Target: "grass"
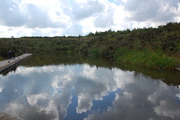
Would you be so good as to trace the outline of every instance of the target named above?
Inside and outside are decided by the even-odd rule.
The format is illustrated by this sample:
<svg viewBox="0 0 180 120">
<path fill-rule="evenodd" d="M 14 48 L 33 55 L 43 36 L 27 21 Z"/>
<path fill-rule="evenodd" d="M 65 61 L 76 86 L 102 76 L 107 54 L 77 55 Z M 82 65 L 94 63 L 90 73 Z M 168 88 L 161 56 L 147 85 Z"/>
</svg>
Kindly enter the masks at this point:
<svg viewBox="0 0 180 120">
<path fill-rule="evenodd" d="M 159 69 L 175 69 L 173 68 L 177 65 L 177 61 L 174 58 L 170 57 L 161 51 L 154 51 L 150 49 L 136 50 L 132 50 L 124 47 L 122 48 L 118 48 L 120 49 L 116 50 L 115 55 L 116 60 L 119 61 L 128 63 L 137 65 L 144 66 L 148 68 Z"/>
<path fill-rule="evenodd" d="M 99 56 L 99 52 L 98 48 L 93 48 L 89 50 L 88 53 L 89 56 L 94 56 L 95 57 Z"/>
</svg>

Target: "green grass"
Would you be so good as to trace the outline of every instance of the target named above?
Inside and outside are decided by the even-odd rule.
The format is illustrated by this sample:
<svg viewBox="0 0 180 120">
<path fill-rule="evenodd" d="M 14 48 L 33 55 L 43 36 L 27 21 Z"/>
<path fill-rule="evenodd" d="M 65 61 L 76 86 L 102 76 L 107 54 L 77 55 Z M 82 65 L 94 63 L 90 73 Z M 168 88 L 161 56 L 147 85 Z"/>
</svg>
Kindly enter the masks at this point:
<svg viewBox="0 0 180 120">
<path fill-rule="evenodd" d="M 88 53 L 89 56 L 94 56 L 95 57 L 99 56 L 99 52 L 98 48 L 93 48 L 89 50 Z"/>
<path fill-rule="evenodd" d="M 160 51 L 154 51 L 149 49 L 137 50 L 131 50 L 127 48 L 118 48 L 120 49 L 116 50 L 115 55 L 115 59 L 116 57 L 117 61 L 125 62 L 127 63 L 134 64 L 147 67 L 147 68 L 162 69 L 174 69 L 174 68 L 177 64 L 176 60 L 174 58 L 170 57 L 159 50 Z"/>
</svg>

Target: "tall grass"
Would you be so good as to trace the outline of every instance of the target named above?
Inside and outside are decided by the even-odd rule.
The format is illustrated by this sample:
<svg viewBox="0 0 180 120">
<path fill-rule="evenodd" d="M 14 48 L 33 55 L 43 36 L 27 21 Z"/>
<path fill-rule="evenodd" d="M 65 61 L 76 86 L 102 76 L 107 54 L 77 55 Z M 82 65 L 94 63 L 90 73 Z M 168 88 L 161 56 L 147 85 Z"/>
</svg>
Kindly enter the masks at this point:
<svg viewBox="0 0 180 120">
<path fill-rule="evenodd" d="M 125 47 L 121 48 L 119 48 L 119 49 L 115 51 L 114 57 L 119 61 L 128 63 L 133 64 L 144 66 L 148 68 L 161 69 L 174 69 L 175 66 L 177 62 L 176 61 L 174 58 L 170 57 L 161 51 L 159 50 L 154 51 L 150 49 L 136 50 L 132 50 Z"/>
<path fill-rule="evenodd" d="M 88 51 L 88 55 L 90 56 L 94 56 L 95 57 L 99 56 L 99 52 L 98 48 L 93 48 L 89 50 Z"/>
</svg>

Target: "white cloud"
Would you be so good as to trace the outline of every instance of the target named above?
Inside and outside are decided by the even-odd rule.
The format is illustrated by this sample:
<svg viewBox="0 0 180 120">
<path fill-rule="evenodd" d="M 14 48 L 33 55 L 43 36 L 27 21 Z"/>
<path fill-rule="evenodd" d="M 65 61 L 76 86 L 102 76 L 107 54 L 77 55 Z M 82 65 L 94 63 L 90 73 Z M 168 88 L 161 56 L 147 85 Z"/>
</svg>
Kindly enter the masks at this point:
<svg viewBox="0 0 180 120">
<path fill-rule="evenodd" d="M 92 98 L 91 97 L 93 96 L 89 96 L 89 93 L 88 95 L 83 93 L 81 93 L 78 97 L 78 106 L 76 108 L 77 113 L 81 113 L 86 112 L 91 109 L 92 105 L 93 107 Z"/>
<path fill-rule="evenodd" d="M 114 10 L 108 10 L 108 12 L 105 12 L 96 17 L 96 18 L 94 23 L 95 27 L 99 28 L 97 27 L 102 28 L 108 28 L 109 26 L 113 26 L 114 24 L 113 16 L 114 12 Z"/>
<path fill-rule="evenodd" d="M 27 96 L 27 100 L 30 105 L 35 106 L 39 100 L 42 100 L 47 99 L 48 94 L 46 93 L 41 94 L 31 95 Z"/>
<path fill-rule="evenodd" d="M 134 72 L 129 72 L 123 73 L 125 72 L 115 69 L 114 70 L 114 80 L 115 80 L 118 87 L 123 89 L 125 84 L 129 84 L 134 82 L 133 76 L 134 78 Z M 128 73 L 128 77 L 127 75 Z"/>
<path fill-rule="evenodd" d="M 0 25 L 2 33 L 0 37 L 8 37 L 13 36 L 17 37 L 26 36 L 49 36 L 72 35 L 85 35 L 90 32 L 103 31 L 111 29 L 114 30 L 123 30 L 128 28 L 149 27 L 155 27 L 158 25 L 166 24 L 168 22 L 180 22 L 180 2 L 177 0 L 170 1 L 168 0 L 146 0 L 148 1 L 140 0 L 65 0 L 67 1 L 61 0 L 0 0 Z M 15 30 L 8 30 L 11 29 L 17 29 Z M 52 29 L 46 29 L 50 27 Z M 39 28 L 39 31 L 35 30 Z M 49 32 L 43 32 L 47 30 Z"/>
<path fill-rule="evenodd" d="M 0 109 L 5 111 L 5 112 L 18 117 L 26 119 L 30 116 L 43 117 L 38 119 L 46 120 L 53 119 L 62 119 L 67 116 L 68 112 L 67 112 L 72 103 L 74 112 L 79 113 L 87 112 L 87 119 L 96 119 L 100 120 L 113 119 L 124 119 L 131 120 L 135 118 L 138 119 L 148 119 L 151 117 L 155 119 L 161 118 L 163 119 L 167 119 L 170 117 L 173 119 L 179 119 L 179 104 L 174 101 L 179 100 L 179 89 L 174 86 L 169 86 L 161 81 L 152 79 L 140 73 L 133 72 L 127 71 L 123 71 L 117 68 L 108 69 L 94 66 L 90 66 L 86 64 L 82 65 L 55 65 L 36 67 L 26 67 L 18 66 L 15 72 L 11 72 L 5 76 L 0 75 L 0 85 L 4 87 L 1 91 L 2 87 L 0 87 L 0 96 L 1 100 Z M 98 107 L 94 105 L 96 101 L 104 103 L 103 101 L 111 103 L 107 105 L 102 105 L 107 108 L 100 108 L 94 109 L 93 106 Z M 96 112 L 97 109 L 101 109 L 103 113 Z M 113 93 L 115 96 L 107 96 Z M 110 100 L 106 98 L 113 98 Z M 127 114 L 125 113 L 131 113 L 131 115 Z M 94 114 L 88 114 L 92 112 Z M 19 93 L 13 91 L 15 90 Z"/>
<path fill-rule="evenodd" d="M 177 96 L 180 101 L 180 94 L 176 94 L 176 98 Z"/>
<path fill-rule="evenodd" d="M 8 106 L 5 111 L 9 114 L 13 115 L 14 116 L 19 117 L 19 113 L 22 111 L 23 107 L 23 105 L 22 104 L 18 104 L 14 102 L 12 102 L 8 104 Z"/>
<path fill-rule="evenodd" d="M 173 119 L 179 119 L 180 113 L 180 109 L 174 109 L 174 105 L 171 103 L 168 102 L 170 101 L 164 100 L 162 101 L 160 101 L 160 105 L 154 108 L 154 110 L 157 114 L 161 116 L 165 116 L 169 117 Z"/>
<path fill-rule="evenodd" d="M 138 22 L 146 22 L 146 23 L 150 22 L 155 23 L 159 23 L 163 24 L 169 22 L 173 22 L 175 21 L 175 17 L 180 15 L 175 14 L 178 8 L 178 6 L 174 3 L 178 4 L 178 1 L 170 2 L 172 1 L 166 0 L 146 0 L 148 1 L 140 0 L 130 0 L 132 1 L 128 1 L 125 5 L 125 10 L 129 11 L 130 12 L 130 16 L 127 18 L 130 20 Z"/>
<path fill-rule="evenodd" d="M 76 2 L 78 3 L 74 2 L 73 4 L 72 11 L 72 16 L 77 20 L 81 20 L 87 18 L 96 14 L 98 14 L 102 12 L 104 8 L 104 6 L 96 0 L 94 1 L 87 0 L 86 2 Z"/>
<path fill-rule="evenodd" d="M 2 92 L 3 88 L 4 87 L 0 87 L 0 92 Z"/>
</svg>

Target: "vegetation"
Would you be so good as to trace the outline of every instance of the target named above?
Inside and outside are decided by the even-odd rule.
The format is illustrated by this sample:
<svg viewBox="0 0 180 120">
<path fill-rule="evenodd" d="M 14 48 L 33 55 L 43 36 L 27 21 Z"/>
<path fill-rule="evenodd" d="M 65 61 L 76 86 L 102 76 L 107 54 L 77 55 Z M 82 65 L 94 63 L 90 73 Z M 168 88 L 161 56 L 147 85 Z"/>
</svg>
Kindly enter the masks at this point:
<svg viewBox="0 0 180 120">
<path fill-rule="evenodd" d="M 116 49 L 115 55 L 118 56 L 118 60 L 123 62 L 127 62 L 133 64 L 142 65 L 149 68 L 160 69 L 171 69 L 173 68 L 171 67 L 176 65 L 176 63 L 175 59 L 174 59 L 163 53 L 162 52 L 162 51 L 153 50 L 149 49 L 144 49 L 140 51 L 136 50 L 130 50 L 126 48 L 121 48 L 117 50 Z"/>
<path fill-rule="evenodd" d="M 144 66 L 148 68 L 161 69 L 173 69 L 176 65 L 180 65 L 180 23 L 169 23 L 161 27 L 160 25 L 158 28 L 149 28 L 137 29 L 129 30 L 129 29 L 122 31 L 114 31 L 110 30 L 103 32 L 90 33 L 86 36 L 77 36 L 79 37 L 71 36 L 67 37 L 63 36 L 49 37 L 25 37 L 17 38 L 12 42 L 12 38 L 0 38 L 0 59 L 7 59 L 7 51 L 12 48 L 16 53 L 17 56 L 25 52 L 29 52 L 40 55 L 43 54 L 49 54 L 53 53 L 62 54 L 62 53 L 69 54 L 80 54 L 89 56 L 94 57 L 105 57 L 114 60 L 118 62 L 122 62 Z"/>
</svg>

